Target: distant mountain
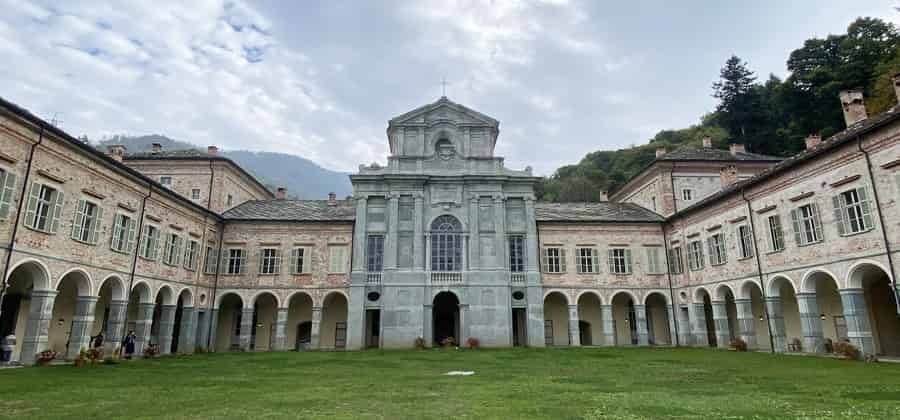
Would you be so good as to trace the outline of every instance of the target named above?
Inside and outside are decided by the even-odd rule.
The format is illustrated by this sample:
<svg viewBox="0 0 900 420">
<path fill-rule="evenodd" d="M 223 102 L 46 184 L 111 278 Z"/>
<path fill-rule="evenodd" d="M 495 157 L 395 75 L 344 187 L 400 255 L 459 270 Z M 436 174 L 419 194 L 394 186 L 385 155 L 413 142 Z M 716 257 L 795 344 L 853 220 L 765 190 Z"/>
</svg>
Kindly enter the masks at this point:
<svg viewBox="0 0 900 420">
<path fill-rule="evenodd" d="M 265 185 L 274 191 L 276 186 L 287 186 L 289 198 L 322 199 L 327 198 L 329 192 L 335 192 L 339 198 L 351 195 L 352 189 L 348 174 L 329 170 L 322 167 L 307 159 L 291 154 L 267 152 L 257 152 L 243 150 L 219 151 L 222 155 L 231 159 L 256 177 Z M 163 150 L 204 149 L 193 144 L 172 139 L 163 135 L 154 134 L 141 136 L 117 136 L 97 142 L 91 142 L 104 151 L 108 144 L 124 144 L 129 152 L 149 151 L 154 143 L 162 144 Z"/>
</svg>

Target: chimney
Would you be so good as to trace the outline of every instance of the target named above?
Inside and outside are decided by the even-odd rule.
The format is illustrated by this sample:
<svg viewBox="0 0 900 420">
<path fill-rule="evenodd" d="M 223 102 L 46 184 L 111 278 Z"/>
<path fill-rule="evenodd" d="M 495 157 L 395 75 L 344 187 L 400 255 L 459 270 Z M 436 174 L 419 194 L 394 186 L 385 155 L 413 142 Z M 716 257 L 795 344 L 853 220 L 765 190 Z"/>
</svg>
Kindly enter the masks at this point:
<svg viewBox="0 0 900 420">
<path fill-rule="evenodd" d="M 599 201 L 602 202 L 608 202 L 609 200 L 608 193 L 609 192 L 604 190 L 599 193 Z"/>
<path fill-rule="evenodd" d="M 815 148 L 816 147 L 820 144 L 821 144 L 821 137 L 817 134 L 812 134 L 808 136 L 805 139 L 806 150 L 810 150 Z"/>
<path fill-rule="evenodd" d="M 329 206 L 333 206 L 337 204 L 336 195 L 334 192 L 329 192 L 328 197 L 328 204 Z"/>
<path fill-rule="evenodd" d="M 744 144 L 730 144 L 730 153 L 734 156 L 738 154 L 739 153 L 746 153 L 746 149 Z"/>
<path fill-rule="evenodd" d="M 285 187 L 277 187 L 275 195 L 276 200 L 283 200 L 286 198 L 287 188 Z"/>
<path fill-rule="evenodd" d="M 664 147 L 658 147 L 655 152 L 655 157 L 658 158 L 662 157 L 666 152 L 666 148 Z"/>
<path fill-rule="evenodd" d="M 894 87 L 895 95 L 896 95 L 898 99 L 898 103 L 900 103 L 900 72 L 897 73 L 892 76 L 892 80 Z"/>
<path fill-rule="evenodd" d="M 710 136 L 707 135 L 702 138 L 702 142 L 703 148 L 712 148 L 712 140 Z"/>
<path fill-rule="evenodd" d="M 107 146 L 107 153 L 110 157 L 119 162 L 122 162 L 124 155 L 126 151 L 126 147 L 124 145 L 116 144 Z"/>
<path fill-rule="evenodd" d="M 218 153 L 218 147 L 213 145 L 211 145 L 207 147 L 207 153 L 211 155 L 217 155 Z"/>
<path fill-rule="evenodd" d="M 738 171 L 736 165 L 729 165 L 720 169 L 720 178 L 722 189 L 726 188 L 730 186 L 738 181 Z"/>
<path fill-rule="evenodd" d="M 151 153 L 153 154 L 157 154 L 161 152 L 162 150 L 162 145 L 159 143 L 153 143 L 152 146 Z"/>
<path fill-rule="evenodd" d="M 862 91 L 858 90 L 846 90 L 840 92 L 839 96 L 842 105 L 845 122 L 848 127 L 860 121 L 867 119 L 867 115 Z"/>
</svg>

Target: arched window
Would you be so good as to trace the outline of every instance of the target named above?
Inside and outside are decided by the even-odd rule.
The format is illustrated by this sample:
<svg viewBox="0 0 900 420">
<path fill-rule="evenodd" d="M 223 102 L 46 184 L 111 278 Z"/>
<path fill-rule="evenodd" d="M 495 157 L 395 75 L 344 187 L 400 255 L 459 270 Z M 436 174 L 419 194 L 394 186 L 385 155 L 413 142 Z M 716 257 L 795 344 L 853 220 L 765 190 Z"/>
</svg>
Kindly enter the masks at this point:
<svg viewBox="0 0 900 420">
<path fill-rule="evenodd" d="M 462 227 L 459 221 L 455 217 L 448 215 L 444 215 L 435 219 L 431 226 L 431 270 L 441 272 L 454 272 L 462 270 Z"/>
</svg>

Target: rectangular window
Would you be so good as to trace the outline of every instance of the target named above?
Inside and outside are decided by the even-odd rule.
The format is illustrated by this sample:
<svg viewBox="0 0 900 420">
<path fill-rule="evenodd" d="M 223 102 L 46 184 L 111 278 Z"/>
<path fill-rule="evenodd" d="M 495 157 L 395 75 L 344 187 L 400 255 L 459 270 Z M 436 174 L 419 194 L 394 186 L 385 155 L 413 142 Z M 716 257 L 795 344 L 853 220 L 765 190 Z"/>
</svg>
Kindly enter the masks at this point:
<svg viewBox="0 0 900 420">
<path fill-rule="evenodd" d="M 679 274 L 683 273 L 683 258 L 682 251 L 681 247 L 674 247 L 669 250 L 669 267 L 672 274 Z"/>
<path fill-rule="evenodd" d="M 608 263 L 610 274 L 625 275 L 631 274 L 632 270 L 631 267 L 632 266 L 631 253 L 630 249 L 626 248 L 612 248 L 608 250 Z"/>
<path fill-rule="evenodd" d="M 215 274 L 217 269 L 218 256 L 213 246 L 207 246 L 204 266 L 204 274 Z"/>
<path fill-rule="evenodd" d="M 9 214 L 14 193 L 14 188 L 16 179 L 15 175 L 0 168 L 0 219 L 6 218 Z"/>
<path fill-rule="evenodd" d="M 200 246 L 198 241 L 193 240 L 189 240 L 185 249 L 185 251 L 183 263 L 183 267 L 191 271 L 196 270 L 196 268 Z"/>
<path fill-rule="evenodd" d="M 200 198 L 200 189 L 195 188 L 191 190 L 191 198 L 194 200 L 199 200 Z"/>
<path fill-rule="evenodd" d="M 645 246 L 646 266 L 646 274 L 663 274 L 663 264 L 661 258 L 661 253 L 662 247 L 658 246 Z"/>
<path fill-rule="evenodd" d="M 513 235 L 509 237 L 509 272 L 525 272 L 524 265 L 525 261 L 524 252 L 524 236 L 520 235 Z"/>
<path fill-rule="evenodd" d="M 597 249 L 589 247 L 580 247 L 576 249 L 576 262 L 577 272 L 580 274 L 595 274 L 599 272 L 598 252 Z"/>
<path fill-rule="evenodd" d="M 307 260 L 311 251 L 305 248 L 296 248 L 292 250 L 291 263 L 292 261 L 292 274 L 301 274 L 308 273 L 310 268 Z"/>
<path fill-rule="evenodd" d="M 682 191 L 682 195 L 683 201 L 692 201 L 693 199 L 693 193 L 691 189 L 683 189 Z"/>
<path fill-rule="evenodd" d="M 566 272 L 566 266 L 565 249 L 560 247 L 549 247 L 542 250 L 542 265 L 545 273 L 562 273 Z"/>
<path fill-rule="evenodd" d="M 259 274 L 270 275 L 274 275 L 280 273 L 280 261 L 281 259 L 279 250 L 275 248 L 265 248 L 260 251 Z"/>
<path fill-rule="evenodd" d="M 230 194 L 228 194 L 227 197 L 226 205 L 229 206 L 231 206 L 233 201 L 233 196 Z"/>
<path fill-rule="evenodd" d="M 75 215 L 73 219 L 71 234 L 71 238 L 77 241 L 90 244 L 96 244 L 100 222 L 102 218 L 102 209 L 96 203 L 82 199 L 78 202 Z"/>
<path fill-rule="evenodd" d="M 347 247 L 342 245 L 333 245 L 329 247 L 329 273 L 345 273 L 347 265 Z"/>
<path fill-rule="evenodd" d="M 784 246 L 783 231 L 780 216 L 776 214 L 768 217 L 767 220 L 768 231 L 769 247 L 770 251 L 775 252 L 784 250 Z"/>
<path fill-rule="evenodd" d="M 712 266 L 720 265 L 727 262 L 727 258 L 724 235 L 722 233 L 718 233 L 711 236 L 707 239 L 708 245 L 710 264 Z"/>
<path fill-rule="evenodd" d="M 795 240 L 799 246 L 803 246 L 823 241 L 822 229 L 819 215 L 818 206 L 814 203 L 801 206 L 791 211 L 791 216 L 794 229 Z"/>
<path fill-rule="evenodd" d="M 160 184 L 168 188 L 171 188 L 172 184 L 172 177 L 170 176 L 161 176 L 160 179 Z"/>
<path fill-rule="evenodd" d="M 174 266 L 178 265 L 180 260 L 182 245 L 182 239 L 179 235 L 172 233 L 166 236 L 166 240 L 163 258 L 163 263 L 167 265 Z"/>
<path fill-rule="evenodd" d="M 227 251 L 226 270 L 226 274 L 233 275 L 238 275 L 244 273 L 245 261 L 246 257 L 244 249 L 236 248 L 232 248 Z"/>
<path fill-rule="evenodd" d="M 741 259 L 745 259 L 753 257 L 755 255 L 752 234 L 749 225 L 742 225 L 738 226 L 736 233 L 738 241 L 740 256 Z"/>
<path fill-rule="evenodd" d="M 64 201 L 64 195 L 61 191 L 46 185 L 38 183 L 33 183 L 30 192 L 28 204 L 26 210 L 25 225 L 30 228 L 47 233 L 57 233 Z"/>
<path fill-rule="evenodd" d="M 835 219 L 839 234 L 843 236 L 864 232 L 872 228 L 874 226 L 871 213 L 871 206 L 866 188 L 862 187 L 845 191 L 833 197 L 833 202 L 835 215 Z"/>
<path fill-rule="evenodd" d="M 367 272 L 383 272 L 384 246 L 384 235 L 369 235 L 367 238 L 367 252 L 366 256 L 367 260 Z"/>
<path fill-rule="evenodd" d="M 159 232 L 158 227 L 149 224 L 144 226 L 144 231 L 140 255 L 144 258 L 151 260 L 156 260 L 158 254 Z"/>
<path fill-rule="evenodd" d="M 136 226 L 135 220 L 131 217 L 120 213 L 115 216 L 112 235 L 110 244 L 110 248 L 114 251 L 122 253 L 131 253 L 134 247 Z"/>
<path fill-rule="evenodd" d="M 703 246 L 701 240 L 691 241 L 688 247 L 689 268 L 693 271 L 701 270 L 704 266 Z"/>
</svg>

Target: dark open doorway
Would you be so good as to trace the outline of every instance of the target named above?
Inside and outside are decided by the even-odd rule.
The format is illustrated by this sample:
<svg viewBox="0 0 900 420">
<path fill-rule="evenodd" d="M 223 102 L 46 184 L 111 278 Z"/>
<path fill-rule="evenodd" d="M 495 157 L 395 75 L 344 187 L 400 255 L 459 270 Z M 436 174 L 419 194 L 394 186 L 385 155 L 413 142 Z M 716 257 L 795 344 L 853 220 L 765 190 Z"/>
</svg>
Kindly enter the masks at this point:
<svg viewBox="0 0 900 420">
<path fill-rule="evenodd" d="M 448 337 L 453 337 L 456 342 L 459 343 L 459 302 L 456 296 L 451 292 L 441 292 L 434 298 L 433 305 L 433 318 L 434 344 L 438 346 Z"/>
</svg>

